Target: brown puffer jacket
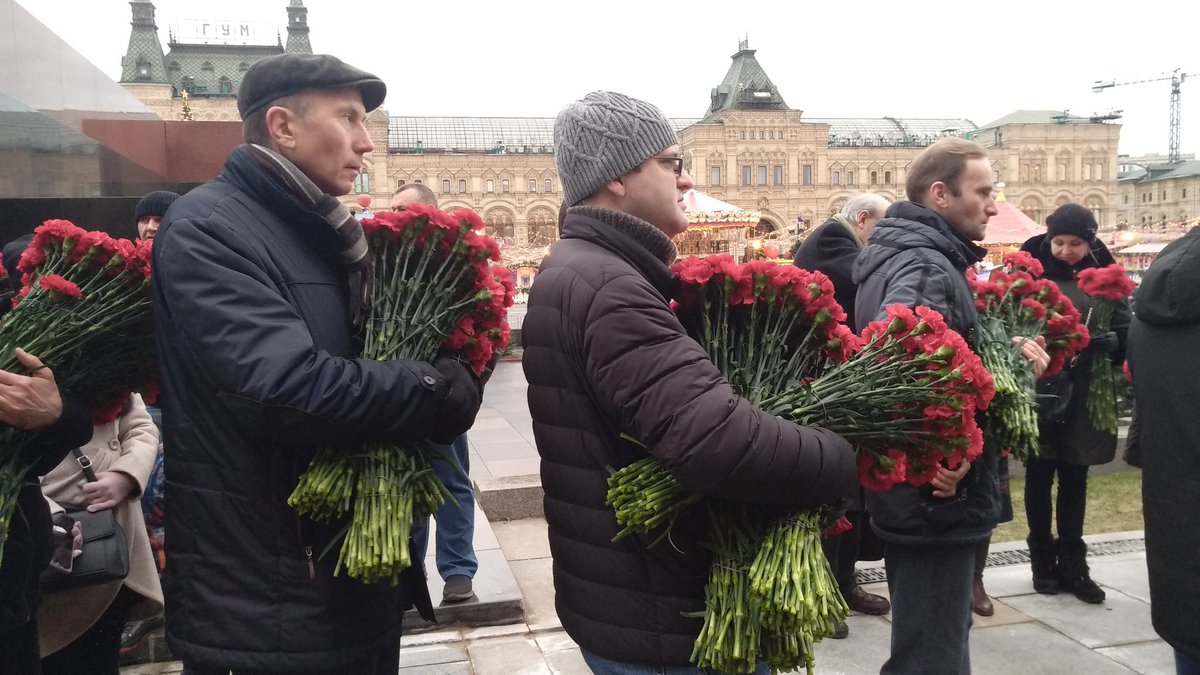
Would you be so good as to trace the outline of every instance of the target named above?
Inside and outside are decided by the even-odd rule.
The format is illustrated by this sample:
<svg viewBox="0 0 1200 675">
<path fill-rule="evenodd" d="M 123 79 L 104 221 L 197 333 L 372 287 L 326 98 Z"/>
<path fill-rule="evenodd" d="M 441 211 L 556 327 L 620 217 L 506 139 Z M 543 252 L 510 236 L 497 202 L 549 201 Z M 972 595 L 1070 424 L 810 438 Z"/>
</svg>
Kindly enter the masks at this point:
<svg viewBox="0 0 1200 675">
<path fill-rule="evenodd" d="M 668 304 L 676 280 L 662 259 L 674 253 L 652 245 L 651 225 L 617 212 L 575 207 L 567 215 L 562 239 L 552 247 L 531 290 L 528 313 L 523 323 L 524 362 L 530 408 L 541 464 L 558 614 L 567 633 L 583 648 L 611 660 L 686 666 L 702 620 L 685 614 L 704 610 L 703 589 L 711 557 L 699 545 L 706 528 L 702 510 L 679 520 L 670 539 L 648 549 L 649 538 L 632 537 L 613 543 L 618 527 L 605 499 L 607 472 L 645 456 L 646 450 L 618 438 L 621 432 L 639 440 L 694 494 L 804 508 L 838 501 L 850 495 L 857 484 L 852 449 L 841 437 L 822 429 L 802 428 L 760 411 L 734 393 L 698 344 L 687 336 Z"/>
</svg>

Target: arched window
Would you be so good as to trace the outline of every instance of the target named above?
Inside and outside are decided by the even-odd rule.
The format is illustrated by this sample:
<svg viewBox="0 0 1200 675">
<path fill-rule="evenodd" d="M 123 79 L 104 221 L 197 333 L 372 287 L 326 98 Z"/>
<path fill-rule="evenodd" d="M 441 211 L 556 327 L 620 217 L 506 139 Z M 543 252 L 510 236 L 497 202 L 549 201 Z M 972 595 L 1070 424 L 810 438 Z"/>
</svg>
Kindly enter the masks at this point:
<svg viewBox="0 0 1200 675">
<path fill-rule="evenodd" d="M 547 208 L 538 206 L 531 210 L 527 219 L 528 229 L 528 244 L 532 246 L 547 246 L 557 240 L 558 236 L 557 221 L 557 215 Z"/>
<path fill-rule="evenodd" d="M 202 64 L 201 68 L 203 71 L 210 72 L 214 71 L 214 67 L 212 63 L 208 61 L 206 61 Z"/>
<path fill-rule="evenodd" d="M 451 190 L 451 181 L 447 179 L 442 180 L 442 190 L 441 190 L 443 194 L 449 194 Z"/>
<path fill-rule="evenodd" d="M 232 94 L 233 92 L 231 80 L 225 76 L 221 76 L 218 81 L 218 90 L 220 94 Z"/>
<path fill-rule="evenodd" d="M 831 177 L 831 185 L 841 185 L 841 175 L 839 171 L 833 171 Z"/>
<path fill-rule="evenodd" d="M 241 72 L 245 72 L 249 69 L 249 65 L 248 63 L 243 61 L 238 66 L 238 71 Z"/>
<path fill-rule="evenodd" d="M 494 208 L 486 212 L 484 219 L 486 226 L 485 230 L 486 234 L 504 245 L 512 245 L 514 235 L 514 223 L 512 213 L 503 208 Z"/>
<path fill-rule="evenodd" d="M 871 171 L 869 174 L 869 185 L 876 185 L 878 181 L 877 178 L 877 171 Z"/>
<path fill-rule="evenodd" d="M 537 179 L 530 179 L 529 182 L 528 193 L 537 193 Z"/>
<path fill-rule="evenodd" d="M 507 179 L 502 179 L 501 184 L 501 189 L 502 193 L 510 193 L 510 181 Z"/>
<path fill-rule="evenodd" d="M 888 185 L 892 184 L 892 171 L 884 171 L 884 184 Z"/>
<path fill-rule="evenodd" d="M 485 193 L 494 193 L 494 179 L 487 179 L 485 185 Z"/>
<path fill-rule="evenodd" d="M 467 180 L 458 180 L 458 189 L 459 193 L 467 193 Z"/>
<path fill-rule="evenodd" d="M 553 184 L 551 179 L 545 179 L 544 182 L 544 192 L 549 193 L 553 193 Z"/>
</svg>

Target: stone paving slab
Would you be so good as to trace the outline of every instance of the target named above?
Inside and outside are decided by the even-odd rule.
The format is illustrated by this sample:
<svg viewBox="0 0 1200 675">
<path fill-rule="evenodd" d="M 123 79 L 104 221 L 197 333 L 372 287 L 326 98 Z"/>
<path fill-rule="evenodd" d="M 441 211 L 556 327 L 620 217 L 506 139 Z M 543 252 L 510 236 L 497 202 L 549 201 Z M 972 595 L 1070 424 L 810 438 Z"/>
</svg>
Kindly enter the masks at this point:
<svg viewBox="0 0 1200 675">
<path fill-rule="evenodd" d="M 1147 603 L 1151 601 L 1145 557 L 1144 554 L 1126 554 L 1089 560 L 1093 580 L 1104 587 L 1114 589 Z"/>
<path fill-rule="evenodd" d="M 408 647 L 403 647 L 400 651 L 400 668 L 424 668 L 430 670 L 436 670 L 436 666 L 468 661 L 467 647 L 464 643 L 459 642 L 451 644 L 438 644 Z"/>
<path fill-rule="evenodd" d="M 509 561 L 524 560 L 540 558 L 550 558 L 550 552 L 546 522 L 542 519 L 521 519 L 504 522 L 496 522 L 491 525 L 494 532 Z"/>
<path fill-rule="evenodd" d="M 510 638 L 512 639 L 483 641 L 470 644 L 468 650 L 474 675 L 552 675 L 552 672 L 536 642 L 528 638 Z"/>
<path fill-rule="evenodd" d="M 525 620 L 531 631 L 544 631 L 560 629 L 561 623 L 555 610 L 554 600 L 555 596 L 552 575 L 552 561 L 549 557 L 537 559 L 512 561 L 511 566 L 521 588 L 524 598 Z"/>
<path fill-rule="evenodd" d="M 1030 622 L 987 628 L 972 632 L 970 640 L 972 671 L 980 673 L 1020 673 L 1024 675 L 1108 675 L 1127 674 L 1134 672 L 1117 662 L 1041 624 Z"/>
<path fill-rule="evenodd" d="M 890 622 L 879 616 L 853 615 L 846 620 L 850 630 L 849 637 L 843 640 L 825 639 L 815 645 L 814 656 L 816 663 L 815 672 L 822 675 L 877 673 L 890 654 Z"/>
<path fill-rule="evenodd" d="M 1113 647 L 1100 648 L 1095 651 L 1139 673 L 1156 674 L 1175 673 L 1175 663 L 1174 650 L 1164 642 L 1160 640 Z"/>
<path fill-rule="evenodd" d="M 1153 640 L 1158 638 L 1151 625 L 1149 604 L 1111 589 L 1107 589 L 1107 599 L 1103 604 L 1091 605 L 1081 602 L 1072 595 L 1061 594 L 1052 596 L 1036 594 L 1009 598 L 1004 601 L 1021 612 L 1089 648 L 1106 647 Z"/>
</svg>

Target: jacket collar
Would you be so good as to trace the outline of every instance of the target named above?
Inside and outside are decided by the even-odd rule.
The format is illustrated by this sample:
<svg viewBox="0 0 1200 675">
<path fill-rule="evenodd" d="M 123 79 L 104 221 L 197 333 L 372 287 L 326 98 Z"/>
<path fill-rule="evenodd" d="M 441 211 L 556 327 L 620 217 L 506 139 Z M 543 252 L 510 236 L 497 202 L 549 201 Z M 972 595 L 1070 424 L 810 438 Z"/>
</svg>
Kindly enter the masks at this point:
<svg viewBox="0 0 1200 675">
<path fill-rule="evenodd" d="M 587 206 L 576 206 L 569 209 L 563 224 L 562 238 L 584 240 L 605 248 L 624 259 L 636 269 L 666 298 L 672 298 L 679 282 L 669 266 L 675 260 L 676 252 L 674 243 L 663 232 L 646 221 L 619 211 Z"/>
<path fill-rule="evenodd" d="M 905 248 L 932 248 L 942 252 L 957 270 L 965 270 L 973 264 L 984 259 L 988 250 L 977 245 L 935 211 L 915 202 L 897 201 L 888 208 L 885 218 L 877 225 L 871 237 L 871 242 L 888 241 Z"/>
</svg>

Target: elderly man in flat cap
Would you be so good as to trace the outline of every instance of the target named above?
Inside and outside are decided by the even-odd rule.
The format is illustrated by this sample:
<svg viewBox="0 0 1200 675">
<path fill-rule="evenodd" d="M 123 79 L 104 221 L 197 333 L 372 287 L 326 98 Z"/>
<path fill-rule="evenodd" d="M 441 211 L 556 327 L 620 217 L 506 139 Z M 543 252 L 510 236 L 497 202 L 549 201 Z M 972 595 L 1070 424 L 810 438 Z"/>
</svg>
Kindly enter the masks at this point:
<svg viewBox="0 0 1200 675">
<path fill-rule="evenodd" d="M 248 70 L 237 95 L 246 144 L 233 149 L 220 176 L 173 203 L 156 237 L 153 255 L 158 343 L 165 408 L 167 531 L 167 637 L 187 673 L 396 673 L 402 613 L 413 604 L 432 620 L 428 591 L 418 566 L 407 571 L 399 585 L 365 583 L 332 573 L 336 555 L 322 556 L 346 522 L 318 523 L 299 516 L 285 502 L 318 447 L 331 445 L 352 452 L 365 443 L 429 439 L 446 444 L 469 428 L 481 402 L 481 383 L 456 360 L 379 362 L 360 358 L 355 328 L 361 321 L 371 261 L 360 225 L 335 198 L 348 193 L 372 145 L 364 125 L 367 113 L 382 104 L 386 90 L 384 82 L 329 55 L 287 54 L 262 59 Z"/>
<path fill-rule="evenodd" d="M 677 255 L 672 238 L 687 229 L 682 197 L 692 186 L 673 126 L 655 106 L 614 92 L 595 92 L 561 110 L 554 127 L 556 161 L 567 207 L 560 238 L 543 262 L 523 326 L 524 368 L 545 497 L 558 614 L 567 633 L 578 643 L 589 666 L 597 673 L 696 673 L 688 662 L 701 626 L 705 583 L 712 556 L 700 544 L 707 527 L 702 510 L 679 517 L 670 542 L 649 548 L 642 537 L 612 541 L 619 529 L 605 500 L 608 467 L 622 467 L 651 453 L 693 494 L 804 509 L 848 498 L 856 483 L 853 451 L 847 441 L 827 430 L 797 426 L 758 409 L 736 394 L 697 342 L 689 337 L 668 305 L 678 282 L 669 267 Z"/>
</svg>

